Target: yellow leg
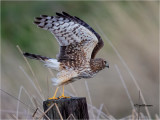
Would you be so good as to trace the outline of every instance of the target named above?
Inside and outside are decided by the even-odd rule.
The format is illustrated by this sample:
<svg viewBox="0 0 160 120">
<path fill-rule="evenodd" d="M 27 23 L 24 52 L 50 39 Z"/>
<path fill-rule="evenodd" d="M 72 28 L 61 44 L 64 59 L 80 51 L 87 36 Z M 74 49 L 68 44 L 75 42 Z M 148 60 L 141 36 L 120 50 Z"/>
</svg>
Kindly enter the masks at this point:
<svg viewBox="0 0 160 120">
<path fill-rule="evenodd" d="M 58 98 L 69 98 L 71 97 L 66 97 L 64 94 L 64 85 L 61 87 L 63 88 L 62 95 Z"/>
<path fill-rule="evenodd" d="M 62 96 L 64 96 L 64 86 L 63 84 L 63 89 Z"/>
<path fill-rule="evenodd" d="M 59 99 L 57 98 L 56 97 L 57 92 L 59 88 L 59 87 L 57 87 L 53 97 L 48 99 Z"/>
</svg>

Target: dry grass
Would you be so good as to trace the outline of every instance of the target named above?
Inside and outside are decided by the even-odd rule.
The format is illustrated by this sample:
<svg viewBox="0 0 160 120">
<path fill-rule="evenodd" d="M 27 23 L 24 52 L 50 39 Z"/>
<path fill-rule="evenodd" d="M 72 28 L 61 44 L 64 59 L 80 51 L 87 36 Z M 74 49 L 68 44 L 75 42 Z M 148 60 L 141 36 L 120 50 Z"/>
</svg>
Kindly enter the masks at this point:
<svg viewBox="0 0 160 120">
<path fill-rule="evenodd" d="M 118 118 L 124 120 L 133 119 L 131 120 L 136 120 L 138 115 L 133 105 L 138 102 L 138 91 L 140 90 L 142 94 L 141 95 L 142 103 L 147 104 L 153 104 L 153 107 L 147 108 L 141 110 L 140 119 L 146 119 L 153 118 L 159 120 L 159 84 L 158 61 L 159 56 L 158 45 L 159 26 L 158 11 L 158 2 L 109 2 L 78 2 L 78 4 L 74 2 L 69 3 L 61 2 L 51 2 L 44 4 L 41 2 L 34 3 L 30 2 L 23 3 L 9 2 L 3 3 L 2 10 L 2 16 L 6 19 L 2 19 L 2 55 L 1 53 L 2 61 L 2 75 L 1 88 L 20 100 L 19 101 L 2 92 L 1 93 L 2 100 L 1 103 L 1 113 L 2 119 L 39 119 L 44 114 L 42 104 L 42 102 L 53 95 L 55 88 L 51 84 L 50 78 L 53 77 L 56 72 L 42 67 L 42 64 L 36 61 L 28 60 L 24 58 L 16 47 L 17 44 L 25 51 L 31 52 L 53 57 L 58 51 L 58 45 L 51 34 L 45 31 L 39 29 L 32 25 L 33 17 L 43 13 L 53 15 L 54 12 L 58 11 L 66 11 L 81 18 L 94 28 L 102 37 L 105 44 L 102 50 L 98 53 L 97 57 L 102 57 L 108 60 L 110 64 L 110 69 L 102 71 L 95 78 L 85 81 L 78 81 L 66 86 L 65 90 L 65 94 L 69 96 L 83 96 L 87 98 L 90 119 L 108 119 L 113 120 Z M 74 6 L 74 11 L 70 9 Z M 35 112 L 34 118 L 31 117 Z M 69 116 L 74 119 L 73 115 Z M 37 112 L 34 111 L 38 108 Z M 33 11 L 37 11 L 34 14 Z M 58 94 L 60 96 L 60 90 Z"/>
<path fill-rule="evenodd" d="M 9 116 L 10 118 L 15 119 L 26 119 L 30 118 L 35 119 L 43 119 L 43 118 L 45 115 L 47 119 L 50 120 L 48 116 L 46 114 L 52 107 L 56 107 L 56 109 L 58 113 L 60 116 L 61 120 L 63 120 L 63 118 L 56 103 L 51 105 L 44 113 L 42 109 L 41 111 L 42 105 L 41 103 L 44 101 L 44 95 L 40 93 L 40 90 L 41 88 L 38 89 L 39 85 L 38 82 L 36 86 L 36 81 L 33 81 L 30 77 L 25 71 L 22 66 L 19 66 L 19 68 L 24 74 L 33 87 L 34 87 L 38 94 L 41 99 L 39 102 L 41 104 L 38 104 L 38 102 L 32 94 L 29 94 L 27 90 L 23 87 L 25 86 L 20 86 L 19 92 L 17 100 L 17 108 L 16 113 L 13 111 L 5 111 Z M 88 110 L 90 118 L 91 119 L 105 119 L 114 120 L 117 119 L 110 114 L 107 114 L 102 111 L 103 109 L 104 104 L 101 104 L 99 109 L 94 106 L 92 102 L 91 96 L 87 81 L 85 81 L 86 90 L 88 94 L 89 99 Z M 137 114 L 136 109 L 134 106 L 133 101 L 130 95 L 126 85 L 124 81 L 123 77 L 117 65 L 115 65 L 115 67 L 118 73 L 129 100 L 131 104 L 133 111 L 132 109 L 132 114 L 126 117 L 120 119 L 122 120 L 126 120 L 130 119 L 135 120 L 138 118 L 138 112 Z M 21 102 L 21 98 L 22 92 L 23 90 L 30 100 L 32 104 L 33 105 L 29 106 L 25 103 L 23 102 Z M 26 112 L 28 109 L 28 113 L 23 113 L 19 114 L 19 105 L 20 103 L 26 106 Z M 71 83 L 70 85 L 71 89 L 74 94 L 70 93 L 69 91 L 65 91 L 69 96 L 73 96 L 74 98 L 75 94 L 77 97 L 77 94 L 73 85 Z M 151 119 L 150 116 L 150 115 L 148 110 L 146 106 L 146 112 L 148 113 L 148 117 L 141 113 L 140 114 L 139 118 L 142 119 Z M 33 71 L 31 66 L 27 60 L 26 58 L 25 60 L 28 67 L 32 73 L 32 74 L 35 78 L 35 74 Z M 116 50 L 114 46 L 110 43 L 113 48 L 117 53 L 117 54 L 121 59 L 124 63 L 126 66 L 126 64 L 123 60 L 123 59 Z M 75 119 L 73 115 L 69 115 L 68 119 L 71 118 Z M 21 54 L 22 54 L 22 51 L 19 46 L 17 46 Z M 159 119 L 158 115 L 156 113 L 156 119 Z M 51 70 L 50 73 L 53 77 L 53 73 Z M 47 85 L 49 89 L 48 82 L 47 84 Z M 34 106 L 34 108 L 33 108 L 30 106 Z M 1 112 L 4 112 L 2 109 Z M 50 91 L 48 88 L 48 92 Z M 143 100 L 144 104 L 147 104 L 144 102 Z M 127 72 L 130 73 L 131 71 Z M 137 87 L 138 90 L 139 87 Z M 143 96 L 142 94 L 141 98 Z M 136 85 L 138 86 L 138 84 Z M 11 95 L 10 97 L 12 97 Z"/>
</svg>

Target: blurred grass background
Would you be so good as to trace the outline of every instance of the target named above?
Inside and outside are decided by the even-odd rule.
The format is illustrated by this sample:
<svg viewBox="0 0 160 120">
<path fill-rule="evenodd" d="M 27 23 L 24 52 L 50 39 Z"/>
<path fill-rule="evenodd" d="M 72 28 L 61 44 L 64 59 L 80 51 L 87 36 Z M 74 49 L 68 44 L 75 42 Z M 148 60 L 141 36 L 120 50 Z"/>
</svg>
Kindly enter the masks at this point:
<svg viewBox="0 0 160 120">
<path fill-rule="evenodd" d="M 39 98 L 34 88 L 32 87 L 23 73 L 19 68 L 21 65 L 33 80 L 32 75 L 18 50 L 15 45 L 19 45 L 23 51 L 39 54 L 46 56 L 55 58 L 56 55 L 59 50 L 58 44 L 52 34 L 47 31 L 38 28 L 33 23 L 34 18 L 42 14 L 51 15 L 55 15 L 55 12 L 65 11 L 82 19 L 95 29 L 102 37 L 105 45 L 103 49 L 98 53 L 97 57 L 104 57 L 110 64 L 110 69 L 104 70 L 98 74 L 95 78 L 87 80 L 89 87 L 93 104 L 95 106 L 99 108 L 100 104 L 104 103 L 104 104 L 112 115 L 117 118 L 121 118 L 130 114 L 132 109 L 124 89 L 117 72 L 114 67 L 116 63 L 120 69 L 129 90 L 131 96 L 134 103 L 138 103 L 138 92 L 131 78 L 110 45 L 107 42 L 102 34 L 97 27 L 98 25 L 101 29 L 117 49 L 131 70 L 137 81 L 141 89 L 147 103 L 154 105 L 149 110 L 153 118 L 156 113 L 158 114 L 159 102 L 159 71 L 158 67 L 159 53 L 159 44 L 158 39 L 159 31 L 159 17 L 158 10 L 159 2 L 153 1 L 129 2 L 111 2 L 107 1 L 95 2 L 75 1 L 66 2 L 62 1 L 46 2 L 41 1 L 37 2 L 26 1 L 16 2 L 2 1 L 1 12 L 1 52 L 2 71 L 1 88 L 18 98 L 18 94 L 20 86 L 24 86 L 27 91 L 39 99 Z M 48 98 L 47 93 L 47 79 L 50 80 L 51 76 L 41 63 L 30 59 L 29 61 L 35 73 L 46 100 Z M 16 110 L 16 101 L 4 94 L 2 94 L 2 110 Z M 84 80 L 81 80 L 73 83 L 73 85 L 76 89 L 78 96 L 84 96 L 88 98 L 84 82 Z M 30 104 L 27 96 L 23 93 L 21 100 L 29 104 Z M 73 92 L 69 86 L 66 86 L 66 90 Z M 1 118 L 7 118 L 7 114 L 3 113 Z M 54 91 L 50 91 L 49 96 L 51 97 Z M 22 104 L 20 110 L 24 111 Z M 144 114 L 146 114 L 143 108 L 142 110 Z"/>
</svg>

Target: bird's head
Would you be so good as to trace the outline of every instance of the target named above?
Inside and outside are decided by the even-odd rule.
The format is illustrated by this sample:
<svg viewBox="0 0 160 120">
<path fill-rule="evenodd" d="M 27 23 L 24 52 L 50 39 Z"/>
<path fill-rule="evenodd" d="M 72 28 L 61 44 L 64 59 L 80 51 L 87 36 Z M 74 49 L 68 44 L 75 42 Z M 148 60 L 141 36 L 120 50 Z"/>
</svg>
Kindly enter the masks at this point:
<svg viewBox="0 0 160 120">
<path fill-rule="evenodd" d="M 109 65 L 107 61 L 101 58 L 95 58 L 97 59 L 92 59 L 91 62 L 90 66 L 91 65 L 92 70 L 97 71 L 99 71 L 107 67 L 108 69 L 109 67 Z"/>
<path fill-rule="evenodd" d="M 103 60 L 103 66 L 109 68 L 109 63 L 105 60 Z"/>
</svg>

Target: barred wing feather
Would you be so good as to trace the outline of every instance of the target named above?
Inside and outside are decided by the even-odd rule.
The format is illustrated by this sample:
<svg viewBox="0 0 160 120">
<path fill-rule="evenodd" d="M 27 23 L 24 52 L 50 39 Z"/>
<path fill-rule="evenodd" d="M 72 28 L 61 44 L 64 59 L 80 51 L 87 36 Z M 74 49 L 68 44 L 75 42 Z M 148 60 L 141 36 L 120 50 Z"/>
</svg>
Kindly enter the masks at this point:
<svg viewBox="0 0 160 120">
<path fill-rule="evenodd" d="M 57 13 L 56 13 L 57 15 L 56 16 L 52 16 L 42 15 L 41 16 L 36 18 L 34 23 L 38 25 L 38 27 L 40 27 L 46 30 L 48 30 L 54 35 L 58 42 L 60 46 L 60 50 L 59 59 L 67 56 L 65 52 L 64 54 L 64 48 L 65 46 L 65 51 L 70 51 L 79 52 L 86 52 L 85 54 L 87 59 L 89 59 L 92 57 L 90 56 L 95 56 L 93 52 L 94 50 L 97 46 L 98 45 L 101 38 L 100 37 L 90 26 L 78 18 L 76 17 L 74 17 L 64 12 L 61 13 L 63 14 Z M 76 44 L 80 44 L 81 48 L 81 50 L 77 50 L 77 48 L 71 47 L 69 47 L 73 49 L 71 50 L 69 50 L 67 46 L 75 45 Z M 94 53 L 97 53 L 97 49 L 96 52 Z M 102 43 L 101 46 L 103 46 Z"/>
</svg>

